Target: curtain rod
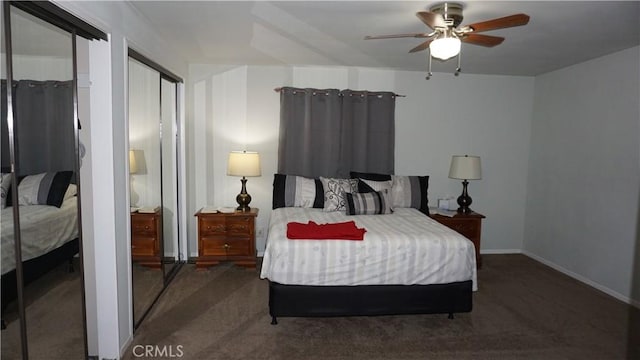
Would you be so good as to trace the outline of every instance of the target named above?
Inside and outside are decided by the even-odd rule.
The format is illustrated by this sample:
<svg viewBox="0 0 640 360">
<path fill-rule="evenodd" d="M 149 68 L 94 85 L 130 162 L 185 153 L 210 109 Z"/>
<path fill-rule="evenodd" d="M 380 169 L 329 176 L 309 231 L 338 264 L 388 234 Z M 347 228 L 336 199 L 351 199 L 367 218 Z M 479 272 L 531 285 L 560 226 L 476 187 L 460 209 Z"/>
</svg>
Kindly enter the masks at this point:
<svg viewBox="0 0 640 360">
<path fill-rule="evenodd" d="M 282 92 L 280 91 L 284 88 L 280 87 L 274 88 L 274 91 L 277 92 Z M 399 97 L 406 97 L 406 95 L 396 94 L 397 93 L 392 93 L 394 96 Z"/>
</svg>

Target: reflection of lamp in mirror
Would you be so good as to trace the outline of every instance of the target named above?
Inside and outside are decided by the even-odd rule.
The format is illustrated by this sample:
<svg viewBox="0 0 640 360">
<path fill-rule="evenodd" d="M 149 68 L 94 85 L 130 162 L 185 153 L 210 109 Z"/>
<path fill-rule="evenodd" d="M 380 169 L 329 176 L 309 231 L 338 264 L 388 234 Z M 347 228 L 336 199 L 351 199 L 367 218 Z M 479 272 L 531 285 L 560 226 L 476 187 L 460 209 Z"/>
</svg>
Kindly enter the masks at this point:
<svg viewBox="0 0 640 360">
<path fill-rule="evenodd" d="M 471 211 L 470 207 L 472 200 L 467 191 L 468 180 L 477 180 L 482 178 L 480 157 L 476 156 L 467 156 L 469 155 L 459 156 L 457 155 L 452 157 L 449 174 L 449 178 L 463 180 L 463 193 L 458 197 L 457 201 L 460 206 L 457 211 L 461 213 L 470 213 Z"/>
<path fill-rule="evenodd" d="M 229 153 L 227 175 L 234 176 L 242 176 L 241 183 L 242 181 L 242 188 L 236 199 L 239 205 L 236 210 L 243 211 L 249 211 L 250 209 L 249 204 L 251 200 L 251 196 L 246 192 L 246 177 L 254 177 L 261 176 L 260 160 L 258 152 L 240 151 L 233 151 Z"/>
<path fill-rule="evenodd" d="M 129 173 L 132 174 L 133 174 L 137 173 L 138 169 L 137 168 L 137 164 L 134 150 L 130 150 L 129 153 Z"/>
<path fill-rule="evenodd" d="M 137 200 L 138 202 L 138 197 L 134 190 L 133 185 L 133 175 L 138 172 L 138 168 L 136 158 L 135 150 L 129 150 L 129 163 L 130 183 L 130 191 L 131 211 L 135 211 Z"/>
</svg>

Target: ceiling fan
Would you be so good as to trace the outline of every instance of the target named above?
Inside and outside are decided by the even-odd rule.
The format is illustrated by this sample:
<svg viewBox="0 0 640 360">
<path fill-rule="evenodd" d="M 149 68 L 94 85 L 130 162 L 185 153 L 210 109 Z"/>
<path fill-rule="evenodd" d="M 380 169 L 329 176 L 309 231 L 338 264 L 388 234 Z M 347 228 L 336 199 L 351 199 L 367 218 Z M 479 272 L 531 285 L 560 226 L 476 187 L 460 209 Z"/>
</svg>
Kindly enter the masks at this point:
<svg viewBox="0 0 640 360">
<path fill-rule="evenodd" d="M 459 3 L 449 3 L 445 2 L 431 7 L 429 11 L 421 11 L 416 13 L 417 17 L 434 31 L 426 33 L 421 33 L 371 36 L 366 36 L 364 40 L 376 39 L 399 38 L 411 37 L 428 39 L 408 52 L 412 53 L 424 50 L 428 47 L 430 51 L 429 64 L 429 75 L 427 79 L 431 76 L 431 56 L 444 61 L 460 54 L 461 42 L 488 47 L 492 47 L 498 45 L 504 41 L 503 37 L 480 34 L 482 32 L 525 25 L 529 22 L 529 16 L 525 14 L 517 14 L 458 27 L 463 19 L 463 6 Z M 455 75 L 460 72 L 460 58 L 458 55 L 458 66 Z"/>
</svg>

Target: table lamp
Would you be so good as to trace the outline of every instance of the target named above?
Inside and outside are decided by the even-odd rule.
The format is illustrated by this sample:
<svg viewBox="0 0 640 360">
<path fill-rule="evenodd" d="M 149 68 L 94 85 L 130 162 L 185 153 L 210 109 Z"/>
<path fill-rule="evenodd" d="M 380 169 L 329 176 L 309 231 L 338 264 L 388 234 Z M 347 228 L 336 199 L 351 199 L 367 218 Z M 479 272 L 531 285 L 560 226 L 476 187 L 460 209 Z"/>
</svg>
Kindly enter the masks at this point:
<svg viewBox="0 0 640 360">
<path fill-rule="evenodd" d="M 249 204 L 251 200 L 251 196 L 247 193 L 246 188 L 247 177 L 254 177 L 261 176 L 261 171 L 259 154 L 257 152 L 241 151 L 233 151 L 229 153 L 227 175 L 234 176 L 242 176 L 241 182 L 242 186 L 240 194 L 237 195 L 236 200 L 239 205 L 236 210 L 245 212 L 250 210 Z"/>
<path fill-rule="evenodd" d="M 463 189 L 462 194 L 458 197 L 457 202 L 460 207 L 456 210 L 460 213 L 470 213 L 471 211 L 470 207 L 472 200 L 467 191 L 468 180 L 477 180 L 482 178 L 481 165 L 480 157 L 476 156 L 462 155 L 456 155 L 452 157 L 449 174 L 449 178 L 463 180 Z"/>
</svg>

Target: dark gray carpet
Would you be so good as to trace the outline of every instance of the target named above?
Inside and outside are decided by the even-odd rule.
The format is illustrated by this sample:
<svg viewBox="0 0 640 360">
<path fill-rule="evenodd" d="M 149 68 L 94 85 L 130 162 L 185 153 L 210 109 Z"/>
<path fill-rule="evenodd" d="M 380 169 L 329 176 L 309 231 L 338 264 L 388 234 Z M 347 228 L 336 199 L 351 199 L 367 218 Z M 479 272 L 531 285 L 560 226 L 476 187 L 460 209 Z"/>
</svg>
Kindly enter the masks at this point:
<svg viewBox="0 0 640 360">
<path fill-rule="evenodd" d="M 522 255 L 485 255 L 483 269 L 479 271 L 479 291 L 474 294 L 474 310 L 467 314 L 457 314 L 455 320 L 449 320 L 446 315 L 423 315 L 333 318 L 280 318 L 277 326 L 271 326 L 268 311 L 268 284 L 259 278 L 257 272 L 222 264 L 207 271 L 196 271 L 193 265 L 185 266 L 162 296 L 136 333 L 124 359 L 134 359 L 133 351 L 141 352 L 143 346 L 151 346 L 157 358 L 210 359 L 611 359 L 640 358 L 640 342 L 637 310 L 625 304 Z"/>
<path fill-rule="evenodd" d="M 62 264 L 25 288 L 25 306 L 29 359 L 42 360 L 53 360 L 80 359 L 84 358 L 84 348 L 82 306 L 80 279 L 79 271 L 69 273 L 67 264 Z M 7 329 L 1 331 L 1 359 L 22 359 L 19 322 L 17 311 L 17 305 L 14 300 L 7 308 L 3 314 L 3 318 L 7 321 Z M 74 267 L 78 269 L 77 260 Z"/>
<path fill-rule="evenodd" d="M 159 293 L 161 292 L 164 285 L 163 273 L 161 269 L 149 268 L 132 262 L 132 279 L 133 303 L 134 325 L 141 319 L 145 312 L 153 303 Z"/>
</svg>

